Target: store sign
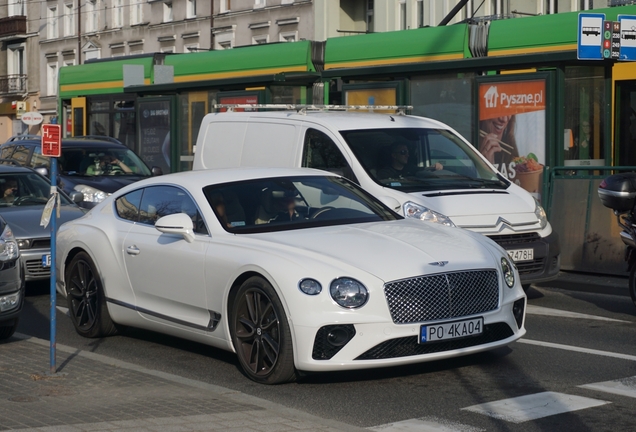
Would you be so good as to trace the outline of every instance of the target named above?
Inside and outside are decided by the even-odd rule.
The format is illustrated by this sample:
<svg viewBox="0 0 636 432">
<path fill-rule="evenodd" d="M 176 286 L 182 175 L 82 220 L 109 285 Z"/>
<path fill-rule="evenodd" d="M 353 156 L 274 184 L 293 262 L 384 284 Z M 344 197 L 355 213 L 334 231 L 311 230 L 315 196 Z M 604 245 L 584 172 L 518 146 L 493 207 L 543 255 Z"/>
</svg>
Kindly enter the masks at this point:
<svg viewBox="0 0 636 432">
<path fill-rule="evenodd" d="M 219 103 L 224 105 L 243 104 L 258 104 L 258 95 L 246 95 L 242 96 L 224 96 L 219 99 Z M 248 108 L 246 109 L 240 108 L 233 110 L 236 112 L 251 111 L 255 111 L 257 110 Z M 226 112 L 228 108 L 221 108 L 219 112 Z"/>
<path fill-rule="evenodd" d="M 24 113 L 21 117 L 22 122 L 28 125 L 37 125 L 43 122 L 43 115 L 38 112 L 26 112 L 28 113 Z"/>
</svg>

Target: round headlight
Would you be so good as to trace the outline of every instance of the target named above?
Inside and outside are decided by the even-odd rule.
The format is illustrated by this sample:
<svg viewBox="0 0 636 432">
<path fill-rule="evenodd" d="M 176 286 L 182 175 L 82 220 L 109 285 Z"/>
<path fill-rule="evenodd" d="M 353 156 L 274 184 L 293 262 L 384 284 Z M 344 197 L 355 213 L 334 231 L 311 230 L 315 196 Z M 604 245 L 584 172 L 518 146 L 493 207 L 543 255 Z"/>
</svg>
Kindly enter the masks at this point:
<svg viewBox="0 0 636 432">
<path fill-rule="evenodd" d="M 513 267 L 506 258 L 502 257 L 501 260 L 501 264 L 504 280 L 509 288 L 511 288 L 514 286 L 515 282 L 514 268 Z"/>
<path fill-rule="evenodd" d="M 362 306 L 368 301 L 368 291 L 364 285 L 354 279 L 343 277 L 335 280 L 331 283 L 330 292 L 332 299 L 341 306 L 347 308 L 357 308 Z"/>
<path fill-rule="evenodd" d="M 315 295 L 319 294 L 322 290 L 321 284 L 317 281 L 313 279 L 304 279 L 299 282 L 299 289 L 304 293 L 308 295 Z"/>
</svg>

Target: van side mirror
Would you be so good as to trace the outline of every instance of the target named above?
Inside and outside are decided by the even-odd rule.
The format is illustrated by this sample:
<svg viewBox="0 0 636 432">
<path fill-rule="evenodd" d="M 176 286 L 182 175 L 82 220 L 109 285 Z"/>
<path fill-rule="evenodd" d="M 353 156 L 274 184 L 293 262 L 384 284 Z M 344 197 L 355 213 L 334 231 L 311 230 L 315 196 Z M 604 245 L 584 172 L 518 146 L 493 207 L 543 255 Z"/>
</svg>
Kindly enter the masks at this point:
<svg viewBox="0 0 636 432">
<path fill-rule="evenodd" d="M 35 167 L 34 170 L 41 175 L 45 177 L 48 177 L 49 173 L 49 169 L 43 166 L 37 166 L 39 167 Z"/>
<path fill-rule="evenodd" d="M 155 228 L 162 233 L 181 235 L 188 243 L 192 243 L 194 240 L 193 223 L 191 217 L 184 213 L 176 213 L 162 217 L 155 222 Z"/>
<path fill-rule="evenodd" d="M 163 173 L 162 168 L 157 166 L 153 166 L 151 169 L 152 176 L 159 176 L 163 175 Z"/>
</svg>

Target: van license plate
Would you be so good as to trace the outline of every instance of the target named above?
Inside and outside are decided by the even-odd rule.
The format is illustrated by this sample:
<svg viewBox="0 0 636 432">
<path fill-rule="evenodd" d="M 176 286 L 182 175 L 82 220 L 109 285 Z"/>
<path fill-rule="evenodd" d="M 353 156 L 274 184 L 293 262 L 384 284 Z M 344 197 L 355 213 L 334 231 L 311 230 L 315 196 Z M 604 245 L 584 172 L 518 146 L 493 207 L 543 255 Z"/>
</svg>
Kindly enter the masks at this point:
<svg viewBox="0 0 636 432">
<path fill-rule="evenodd" d="M 421 326 L 420 337 L 420 343 L 424 343 L 431 342 L 475 336 L 479 335 L 483 333 L 483 317 L 466 320 Z"/>
<path fill-rule="evenodd" d="M 51 255 L 49 254 L 45 254 L 47 255 L 42 255 L 42 266 L 43 268 L 47 268 L 51 267 Z"/>
<path fill-rule="evenodd" d="M 534 258 L 533 253 L 533 249 L 532 248 L 528 249 L 506 250 L 513 261 L 515 262 L 532 261 Z"/>
</svg>

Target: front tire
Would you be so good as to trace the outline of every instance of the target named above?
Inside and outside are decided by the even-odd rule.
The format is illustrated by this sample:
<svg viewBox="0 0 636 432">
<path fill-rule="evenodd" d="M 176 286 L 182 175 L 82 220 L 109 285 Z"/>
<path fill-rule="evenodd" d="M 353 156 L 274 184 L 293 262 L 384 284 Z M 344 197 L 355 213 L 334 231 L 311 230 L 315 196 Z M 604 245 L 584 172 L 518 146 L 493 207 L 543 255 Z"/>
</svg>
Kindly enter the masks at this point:
<svg viewBox="0 0 636 432">
<path fill-rule="evenodd" d="M 95 338 L 113 335 L 118 331 L 108 312 L 102 283 L 100 277 L 92 260 L 88 254 L 80 251 L 72 260 L 66 270 L 67 299 L 70 317 L 78 334 L 90 338 Z"/>
<path fill-rule="evenodd" d="M 631 299 L 635 306 L 636 306 L 636 266 L 633 266 L 630 272 L 629 283 L 629 290 Z"/>
<path fill-rule="evenodd" d="M 290 328 L 281 302 L 273 288 L 267 281 L 259 277 L 251 277 L 242 284 L 230 306 L 230 330 L 233 343 L 243 370 L 250 379 L 263 384 L 279 384 L 295 380 L 296 374 L 293 358 L 293 351 Z"/>
<path fill-rule="evenodd" d="M 0 340 L 8 339 L 9 338 L 13 335 L 17 328 L 19 320 L 18 318 L 15 318 L 12 324 L 0 326 Z"/>
</svg>

